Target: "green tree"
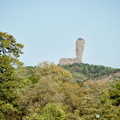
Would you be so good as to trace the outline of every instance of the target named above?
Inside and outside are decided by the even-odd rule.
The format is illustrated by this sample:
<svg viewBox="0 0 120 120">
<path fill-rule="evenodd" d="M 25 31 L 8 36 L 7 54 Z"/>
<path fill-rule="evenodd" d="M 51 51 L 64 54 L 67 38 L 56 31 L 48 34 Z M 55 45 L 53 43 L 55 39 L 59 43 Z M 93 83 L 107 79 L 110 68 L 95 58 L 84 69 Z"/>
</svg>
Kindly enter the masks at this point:
<svg viewBox="0 0 120 120">
<path fill-rule="evenodd" d="M 12 76 L 14 69 L 19 66 L 23 64 L 17 59 L 20 55 L 20 54 L 24 53 L 20 50 L 23 48 L 23 45 L 19 43 L 18 44 L 13 36 L 3 32 L 0 32 L 0 96 L 4 101 L 6 98 L 6 101 L 10 100 L 7 95 L 9 94 L 12 88 L 14 88 L 15 84 L 15 81 L 14 76 Z M 11 96 L 10 94 L 9 96 Z"/>
<path fill-rule="evenodd" d="M 16 39 L 11 35 L 4 32 L 0 32 L 0 55 L 8 55 L 14 57 L 19 57 L 21 53 L 22 54 L 24 53 L 20 50 L 23 48 L 23 45 L 19 43 L 16 43 Z"/>
<path fill-rule="evenodd" d="M 50 75 L 54 81 L 61 83 L 68 82 L 66 81 L 71 81 L 72 80 L 72 76 L 71 73 L 67 70 L 66 70 L 59 66 L 57 66 L 53 63 L 49 63 L 46 61 L 47 62 L 43 62 L 36 67 L 35 72 L 35 76 L 36 76 L 38 80 L 44 76 Z"/>
<path fill-rule="evenodd" d="M 42 113 L 41 119 L 42 118 L 41 120 L 66 120 L 64 119 L 65 113 L 64 108 L 61 104 L 57 103 L 51 103 L 53 104 L 48 104 L 43 108 Z"/>
<path fill-rule="evenodd" d="M 113 105 L 118 106 L 120 106 L 120 80 L 116 81 L 111 87 L 113 87 L 109 90 L 110 100 L 111 100 Z"/>
<path fill-rule="evenodd" d="M 11 58 L 10 57 L 6 55 L 2 55 L 1 57 L 0 55 L 0 83 L 3 83 L 1 82 L 7 81 L 11 79 L 11 75 L 14 69 L 11 64 Z"/>
<path fill-rule="evenodd" d="M 18 93 L 19 97 L 17 100 L 20 111 L 22 111 L 25 116 L 24 118 L 32 117 L 37 115 L 40 114 L 42 109 L 49 103 L 54 103 L 59 102 L 59 103 L 63 101 L 64 97 L 63 96 L 62 90 L 63 86 L 62 85 L 67 82 L 70 82 L 71 84 L 72 78 L 73 80 L 72 76 L 69 71 L 65 70 L 62 68 L 52 63 L 48 64 L 49 63 L 45 62 L 37 66 L 34 75 L 35 73 L 35 80 L 37 77 L 37 80 L 33 85 L 29 87 L 29 86 L 24 89 Z M 33 77 L 32 80 L 33 82 Z"/>
<path fill-rule="evenodd" d="M 19 112 L 13 103 L 14 99 L 15 101 L 17 90 L 17 88 L 21 79 L 18 79 L 20 78 L 13 75 L 14 71 L 17 67 L 21 66 L 23 64 L 17 59 L 23 52 L 21 50 L 23 47 L 23 45 L 19 43 L 16 42 L 15 38 L 11 35 L 8 34 L 4 32 L 0 32 L 0 109 L 0 114 L 2 115 L 2 119 L 11 119 L 15 120 L 19 118 Z"/>
<path fill-rule="evenodd" d="M 21 55 L 19 54 L 23 54 L 24 53 L 20 50 L 23 48 L 23 45 L 19 43 L 17 43 L 15 38 L 11 35 L 8 34 L 4 32 L 0 32 L 0 82 L 7 81 L 5 80 L 9 80 L 11 79 L 10 77 L 14 69 L 14 67 L 21 65 L 22 64 L 17 58 Z"/>
</svg>

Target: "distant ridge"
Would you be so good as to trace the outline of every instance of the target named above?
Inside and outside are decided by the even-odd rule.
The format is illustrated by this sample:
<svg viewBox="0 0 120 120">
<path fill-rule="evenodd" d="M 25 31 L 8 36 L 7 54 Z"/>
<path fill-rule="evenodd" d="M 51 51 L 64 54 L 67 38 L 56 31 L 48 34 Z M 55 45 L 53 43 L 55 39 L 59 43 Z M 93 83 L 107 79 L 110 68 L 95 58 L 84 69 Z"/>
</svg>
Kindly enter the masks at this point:
<svg viewBox="0 0 120 120">
<path fill-rule="evenodd" d="M 80 82 L 86 81 L 91 79 L 91 80 L 99 82 L 101 79 L 101 81 L 107 79 L 112 79 L 116 77 L 120 77 L 120 69 L 110 68 L 112 67 L 106 67 L 102 65 L 92 65 L 81 63 L 73 63 L 75 64 L 68 65 L 64 65 L 60 66 L 70 71 L 75 79 L 79 82 L 82 81 Z"/>
</svg>

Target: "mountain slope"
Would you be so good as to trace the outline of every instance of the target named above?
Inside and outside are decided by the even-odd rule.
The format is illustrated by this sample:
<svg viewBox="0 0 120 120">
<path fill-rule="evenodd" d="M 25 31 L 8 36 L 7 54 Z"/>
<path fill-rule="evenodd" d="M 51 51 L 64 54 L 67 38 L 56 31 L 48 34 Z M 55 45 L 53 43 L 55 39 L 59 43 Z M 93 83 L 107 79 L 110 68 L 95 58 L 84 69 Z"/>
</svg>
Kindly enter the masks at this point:
<svg viewBox="0 0 120 120">
<path fill-rule="evenodd" d="M 109 78 L 113 78 L 117 76 L 120 76 L 120 69 L 110 68 L 112 67 L 107 67 L 100 65 L 93 65 L 81 63 L 73 63 L 75 64 L 65 65 L 60 66 L 68 70 L 72 73 L 73 77 L 75 78 L 78 83 L 81 82 L 83 82 L 91 79 L 93 80 L 97 80 Z"/>
</svg>

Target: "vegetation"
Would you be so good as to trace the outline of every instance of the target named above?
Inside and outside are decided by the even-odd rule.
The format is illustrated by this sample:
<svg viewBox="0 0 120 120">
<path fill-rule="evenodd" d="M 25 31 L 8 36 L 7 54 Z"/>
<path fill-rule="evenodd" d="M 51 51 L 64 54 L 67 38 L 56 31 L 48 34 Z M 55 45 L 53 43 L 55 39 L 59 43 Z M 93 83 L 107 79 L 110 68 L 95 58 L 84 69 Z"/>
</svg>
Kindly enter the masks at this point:
<svg viewBox="0 0 120 120">
<path fill-rule="evenodd" d="M 120 72 L 120 69 L 110 68 L 112 67 L 107 67 L 100 65 L 91 65 L 82 63 L 78 64 L 80 63 L 73 63 L 75 64 L 70 65 L 72 64 L 68 65 L 64 65 L 60 66 L 70 71 L 75 79 L 79 82 L 81 81 L 85 81 L 91 79 L 96 79 L 96 78 L 112 74 L 119 72 Z"/>
<path fill-rule="evenodd" d="M 88 80 L 89 78 L 95 79 L 100 76 L 107 75 L 119 72 L 119 69 L 114 69 L 102 66 L 98 66 L 85 64 L 76 64 L 64 66 L 58 66 L 53 63 L 43 62 L 38 65 L 34 67 L 30 66 L 24 67 L 22 63 L 18 59 L 18 58 L 22 52 L 23 45 L 17 43 L 13 36 L 6 33 L 0 32 L 0 47 L 1 51 L 0 58 L 0 120 L 96 120 L 96 114 L 100 114 L 100 120 L 120 120 L 120 77 L 116 77 L 116 76 L 111 79 L 105 79 L 107 80 L 96 82 L 98 81 Z"/>
</svg>

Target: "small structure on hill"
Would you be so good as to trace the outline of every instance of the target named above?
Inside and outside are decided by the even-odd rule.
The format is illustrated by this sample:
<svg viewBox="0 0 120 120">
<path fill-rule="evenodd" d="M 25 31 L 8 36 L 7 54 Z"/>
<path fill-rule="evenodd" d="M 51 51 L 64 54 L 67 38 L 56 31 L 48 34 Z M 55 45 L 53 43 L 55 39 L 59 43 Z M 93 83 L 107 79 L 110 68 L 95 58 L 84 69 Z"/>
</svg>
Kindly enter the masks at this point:
<svg viewBox="0 0 120 120">
<path fill-rule="evenodd" d="M 66 65 L 76 63 L 82 63 L 82 57 L 84 49 L 85 40 L 81 38 L 78 38 L 76 41 L 76 58 L 63 58 L 59 61 L 59 65 Z"/>
</svg>

